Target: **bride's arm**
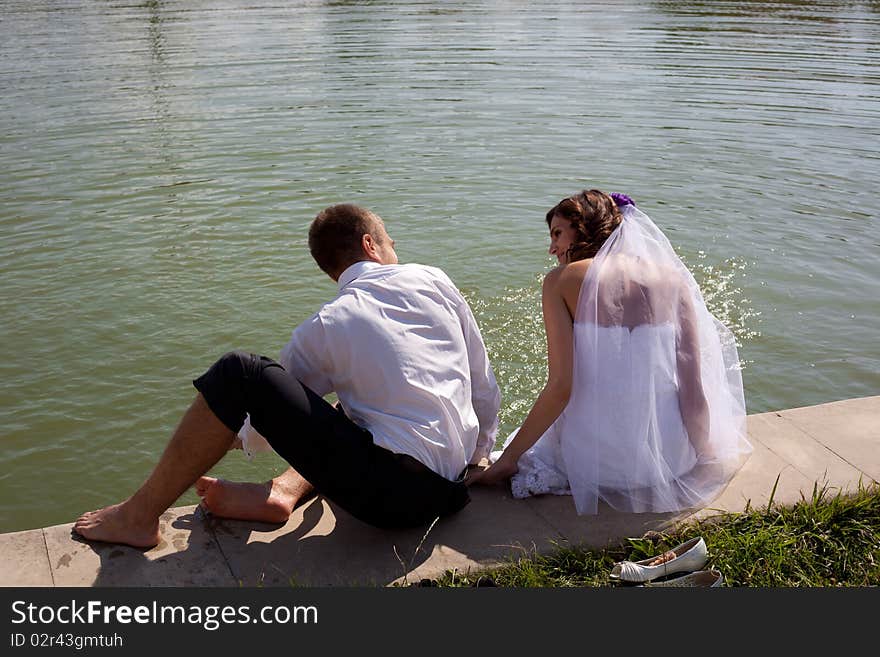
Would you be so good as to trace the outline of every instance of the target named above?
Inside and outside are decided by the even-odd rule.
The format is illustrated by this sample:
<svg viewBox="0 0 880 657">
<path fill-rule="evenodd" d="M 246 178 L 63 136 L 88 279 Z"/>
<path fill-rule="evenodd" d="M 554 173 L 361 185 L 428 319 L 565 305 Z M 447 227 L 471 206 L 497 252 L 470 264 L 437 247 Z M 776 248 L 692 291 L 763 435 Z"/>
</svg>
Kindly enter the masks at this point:
<svg viewBox="0 0 880 657">
<path fill-rule="evenodd" d="M 473 483 L 495 484 L 517 472 L 516 464 L 520 456 L 534 444 L 560 415 L 569 400 L 572 382 L 573 336 L 573 321 L 564 300 L 560 279 L 563 269 L 557 268 L 547 274 L 542 285 L 542 308 L 547 342 L 548 364 L 548 375 L 546 383 L 516 436 L 506 448 L 498 460 L 485 471 L 472 475 L 467 481 Z"/>
<path fill-rule="evenodd" d="M 702 384 L 698 321 L 689 290 L 685 287 L 680 291 L 679 310 L 679 328 L 676 358 L 680 412 L 690 441 L 699 457 L 711 458 L 709 443 L 709 409 Z"/>
</svg>

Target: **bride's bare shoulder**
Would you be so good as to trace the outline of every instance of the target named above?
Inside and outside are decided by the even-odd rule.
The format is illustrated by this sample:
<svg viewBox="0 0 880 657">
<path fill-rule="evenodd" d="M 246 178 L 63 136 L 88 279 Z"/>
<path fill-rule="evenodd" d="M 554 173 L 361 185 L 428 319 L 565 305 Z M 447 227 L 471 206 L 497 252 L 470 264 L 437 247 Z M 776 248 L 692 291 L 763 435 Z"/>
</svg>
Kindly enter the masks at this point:
<svg viewBox="0 0 880 657">
<path fill-rule="evenodd" d="M 593 261 L 592 257 L 587 259 L 579 260 L 562 266 L 560 274 L 559 283 L 562 288 L 567 290 L 572 289 L 579 291 L 587 272 Z"/>
<path fill-rule="evenodd" d="M 545 276 L 544 281 L 545 287 L 549 286 L 558 287 L 556 286 L 568 287 L 572 284 L 580 284 L 583 279 L 593 259 L 584 259 L 572 263 L 562 264 L 549 271 Z"/>
<path fill-rule="evenodd" d="M 593 259 L 585 259 L 570 263 L 561 265 L 548 272 L 544 280 L 544 292 L 563 299 L 571 315 L 573 316 L 582 284 L 591 263 Z"/>
</svg>

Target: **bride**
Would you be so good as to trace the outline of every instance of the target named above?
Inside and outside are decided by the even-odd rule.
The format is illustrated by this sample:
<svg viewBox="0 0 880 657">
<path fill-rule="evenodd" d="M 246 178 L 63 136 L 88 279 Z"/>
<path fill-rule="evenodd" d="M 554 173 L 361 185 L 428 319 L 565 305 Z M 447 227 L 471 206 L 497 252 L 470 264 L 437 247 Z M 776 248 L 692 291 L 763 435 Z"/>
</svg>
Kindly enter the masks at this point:
<svg viewBox="0 0 880 657">
<path fill-rule="evenodd" d="M 751 450 L 746 434 L 744 397 L 736 347 L 731 332 L 708 312 L 696 282 L 657 226 L 627 196 L 587 190 L 558 202 L 545 216 L 550 232 L 550 252 L 560 264 L 543 279 L 542 302 L 548 353 L 548 380 L 521 427 L 505 441 L 503 452 L 493 452 L 494 462 L 485 471 L 472 473 L 467 484 L 496 484 L 510 477 L 513 496 L 519 498 L 547 493 L 572 495 L 578 514 L 597 514 L 599 499 L 618 510 L 630 512 L 667 512 L 707 505 L 720 492 Z"/>
</svg>

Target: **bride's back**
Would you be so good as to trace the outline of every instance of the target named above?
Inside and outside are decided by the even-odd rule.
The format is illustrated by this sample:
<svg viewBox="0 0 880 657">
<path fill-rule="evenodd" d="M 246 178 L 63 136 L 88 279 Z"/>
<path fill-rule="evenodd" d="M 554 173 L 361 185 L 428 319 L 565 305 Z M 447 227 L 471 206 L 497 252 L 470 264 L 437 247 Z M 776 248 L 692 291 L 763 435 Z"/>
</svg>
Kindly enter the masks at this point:
<svg viewBox="0 0 880 657">
<path fill-rule="evenodd" d="M 685 282 L 677 269 L 659 265 L 649 260 L 625 255 L 615 255 L 604 259 L 598 271 L 594 272 L 596 291 L 593 303 L 591 299 L 580 299 L 581 289 L 592 264 L 592 260 L 569 264 L 571 283 L 562 289 L 566 304 L 576 321 L 593 322 L 601 326 L 623 326 L 631 329 L 641 325 L 656 325 L 676 321 Z M 579 301 L 584 304 L 584 308 L 578 308 Z"/>
</svg>

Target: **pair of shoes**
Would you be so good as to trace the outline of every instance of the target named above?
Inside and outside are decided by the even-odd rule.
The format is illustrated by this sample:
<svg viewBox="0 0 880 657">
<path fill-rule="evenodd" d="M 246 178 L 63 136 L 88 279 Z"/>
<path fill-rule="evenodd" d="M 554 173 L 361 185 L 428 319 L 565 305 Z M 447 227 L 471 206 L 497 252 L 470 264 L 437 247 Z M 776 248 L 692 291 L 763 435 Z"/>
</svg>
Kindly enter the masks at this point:
<svg viewBox="0 0 880 657">
<path fill-rule="evenodd" d="M 645 587 L 720 587 L 723 582 L 723 577 L 720 571 L 713 569 L 709 569 L 688 573 L 682 576 L 660 581 L 649 581 L 644 584 Z"/>
<path fill-rule="evenodd" d="M 697 537 L 679 545 L 671 550 L 675 555 L 669 560 L 656 566 L 647 565 L 657 558 L 656 556 L 636 562 L 625 561 L 615 564 L 609 576 L 613 580 L 625 582 L 646 582 L 675 573 L 697 571 L 703 568 L 708 560 L 706 544 L 702 537 Z"/>
</svg>

